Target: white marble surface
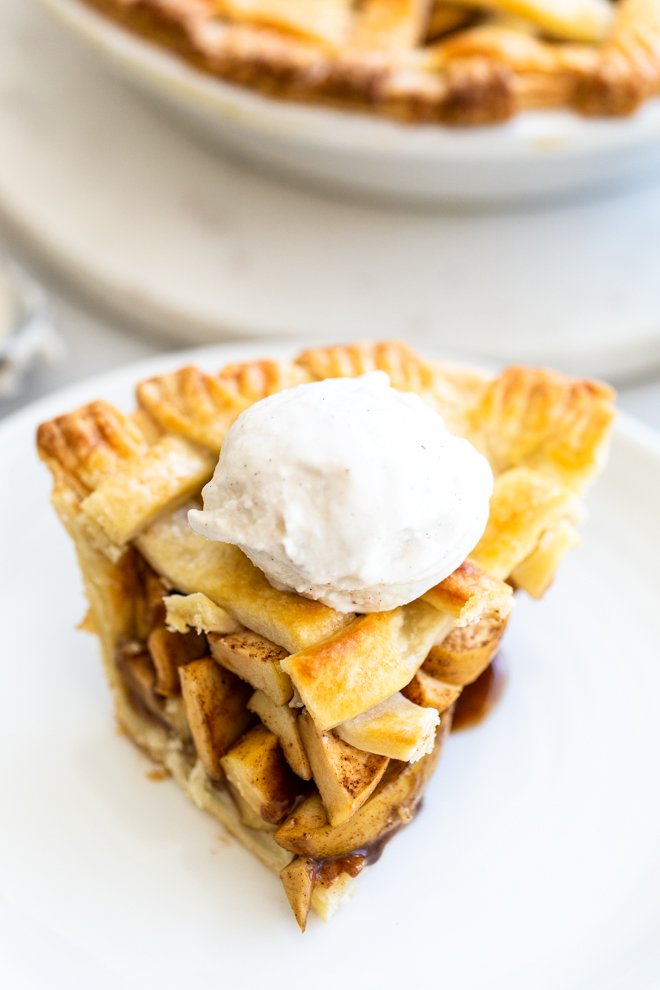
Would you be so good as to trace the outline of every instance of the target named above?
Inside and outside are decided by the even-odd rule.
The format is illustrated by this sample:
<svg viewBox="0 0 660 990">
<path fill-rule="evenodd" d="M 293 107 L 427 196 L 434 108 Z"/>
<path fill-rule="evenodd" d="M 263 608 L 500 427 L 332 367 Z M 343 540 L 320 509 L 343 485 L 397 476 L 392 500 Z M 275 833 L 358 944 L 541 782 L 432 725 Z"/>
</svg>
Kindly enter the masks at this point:
<svg viewBox="0 0 660 990">
<path fill-rule="evenodd" d="M 660 185 L 639 184 L 616 195 L 509 213 L 473 215 L 404 211 L 333 199 L 265 177 L 203 145 L 125 87 L 59 27 L 24 0 L 2 0 L 0 20 L 0 209 L 69 279 L 133 323 L 138 319 L 183 342 L 251 334 L 331 337 L 404 336 L 430 347 L 504 360 L 550 363 L 584 373 L 608 375 L 660 367 L 660 295 L 657 276 L 660 258 Z"/>
</svg>

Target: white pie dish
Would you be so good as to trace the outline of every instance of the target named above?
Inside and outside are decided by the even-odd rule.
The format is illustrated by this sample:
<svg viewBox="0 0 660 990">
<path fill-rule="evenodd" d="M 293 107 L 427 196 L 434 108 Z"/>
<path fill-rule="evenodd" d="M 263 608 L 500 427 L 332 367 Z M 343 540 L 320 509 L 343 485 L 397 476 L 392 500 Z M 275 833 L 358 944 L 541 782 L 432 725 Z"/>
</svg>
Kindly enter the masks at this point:
<svg viewBox="0 0 660 990">
<path fill-rule="evenodd" d="M 586 120 L 569 112 L 527 113 L 505 125 L 464 129 L 402 125 L 362 115 L 269 99 L 239 87 L 214 79 L 186 65 L 182 60 L 118 27 L 77 0 L 41 0 L 43 4 L 129 82 L 159 100 L 211 140 L 280 171 L 361 196 L 463 205 L 525 200 L 593 190 L 651 170 L 660 160 L 660 100 L 653 101 L 630 119 Z"/>
<path fill-rule="evenodd" d="M 149 764 L 116 734 L 93 639 L 73 631 L 84 607 L 72 551 L 48 504 L 49 478 L 33 452 L 34 430 L 38 422 L 100 395 L 127 407 L 136 380 L 191 361 L 210 368 L 255 355 L 257 349 L 235 345 L 153 359 L 65 390 L 28 409 L 0 427 L 4 485 L 0 486 L 2 619 L 0 637 L 5 705 L 0 766 L 7 794 L 0 856 L 3 971 L 17 988 L 156 985 L 166 990 L 203 983 L 290 990 L 293 970 L 310 974 L 317 990 L 337 987 L 338 969 L 318 961 L 341 958 L 341 981 L 347 986 L 431 985 L 437 972 L 452 990 L 551 990 L 644 990 L 660 980 L 660 893 L 658 889 L 660 806 L 655 780 L 660 728 L 656 715 L 660 670 L 656 661 L 660 626 L 653 549 L 660 534 L 660 440 L 626 417 L 617 425 L 609 467 L 590 495 L 591 518 L 581 551 L 573 554 L 542 604 L 521 600 L 504 650 L 511 678 L 498 708 L 478 729 L 452 738 L 419 817 L 385 852 L 378 869 L 365 874 L 355 899 L 326 926 L 313 924 L 303 938 L 293 927 L 277 880 L 235 844 L 221 844 L 218 825 L 191 806 L 172 784 L 145 781 Z"/>
</svg>

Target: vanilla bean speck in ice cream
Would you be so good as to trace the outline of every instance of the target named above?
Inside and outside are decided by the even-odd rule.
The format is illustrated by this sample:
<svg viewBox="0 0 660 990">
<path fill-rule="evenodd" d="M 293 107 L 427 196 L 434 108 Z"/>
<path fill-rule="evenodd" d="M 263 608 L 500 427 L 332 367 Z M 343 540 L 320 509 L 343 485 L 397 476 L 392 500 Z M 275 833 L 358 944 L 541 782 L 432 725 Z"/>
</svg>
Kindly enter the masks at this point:
<svg viewBox="0 0 660 990">
<path fill-rule="evenodd" d="M 493 480 L 488 462 L 468 441 L 451 435 L 440 416 L 417 395 L 392 389 L 384 372 L 372 372 L 360 377 L 331 379 L 289 388 L 259 401 L 241 414 L 228 432 L 213 478 L 203 489 L 204 509 L 189 511 L 190 526 L 202 536 L 239 546 L 277 589 L 296 591 L 346 613 L 388 610 L 415 599 L 453 572 L 465 559 L 485 531 Z"/>
</svg>

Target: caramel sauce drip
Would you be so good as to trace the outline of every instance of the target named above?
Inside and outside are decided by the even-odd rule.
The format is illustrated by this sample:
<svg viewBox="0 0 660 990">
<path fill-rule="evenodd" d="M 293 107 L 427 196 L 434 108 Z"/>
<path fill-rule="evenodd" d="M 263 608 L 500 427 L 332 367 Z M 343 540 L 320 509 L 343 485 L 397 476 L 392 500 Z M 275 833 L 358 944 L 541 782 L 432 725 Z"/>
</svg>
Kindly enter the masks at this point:
<svg viewBox="0 0 660 990">
<path fill-rule="evenodd" d="M 367 864 L 367 859 L 363 851 L 358 851 L 331 858 L 315 861 L 312 865 L 314 884 L 329 885 L 344 872 L 355 878 Z"/>
<path fill-rule="evenodd" d="M 337 856 L 313 861 L 313 874 L 315 883 L 330 885 L 341 873 L 346 873 L 354 878 L 367 866 L 372 865 L 380 859 L 385 847 L 404 825 L 402 824 L 396 826 L 377 839 L 361 848 Z M 414 811 L 415 816 L 421 807 L 421 801 L 419 801 Z"/>
<path fill-rule="evenodd" d="M 452 727 L 452 731 L 461 731 L 474 727 L 484 720 L 500 700 L 507 682 L 507 675 L 502 657 L 498 654 L 482 674 L 472 683 L 464 687 L 455 705 Z"/>
</svg>

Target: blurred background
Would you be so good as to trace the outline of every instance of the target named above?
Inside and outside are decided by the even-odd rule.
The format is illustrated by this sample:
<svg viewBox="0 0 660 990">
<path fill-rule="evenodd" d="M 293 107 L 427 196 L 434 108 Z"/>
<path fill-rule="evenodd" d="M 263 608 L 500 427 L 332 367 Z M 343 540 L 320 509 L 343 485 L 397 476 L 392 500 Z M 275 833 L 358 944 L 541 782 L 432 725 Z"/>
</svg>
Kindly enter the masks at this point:
<svg viewBox="0 0 660 990">
<path fill-rule="evenodd" d="M 629 118 L 588 121 L 568 111 L 546 110 L 503 123 L 466 129 L 402 125 L 364 115 L 275 101 L 210 78 L 110 23 L 79 0 L 4 0 L 0 14 L 0 256 L 0 417 L 69 382 L 166 350 L 237 339 L 263 340 L 264 355 L 272 338 L 302 341 L 400 337 L 432 356 L 463 357 L 488 363 L 535 362 L 608 378 L 619 387 L 623 407 L 660 428 L 660 107 L 654 99 Z"/>
</svg>

